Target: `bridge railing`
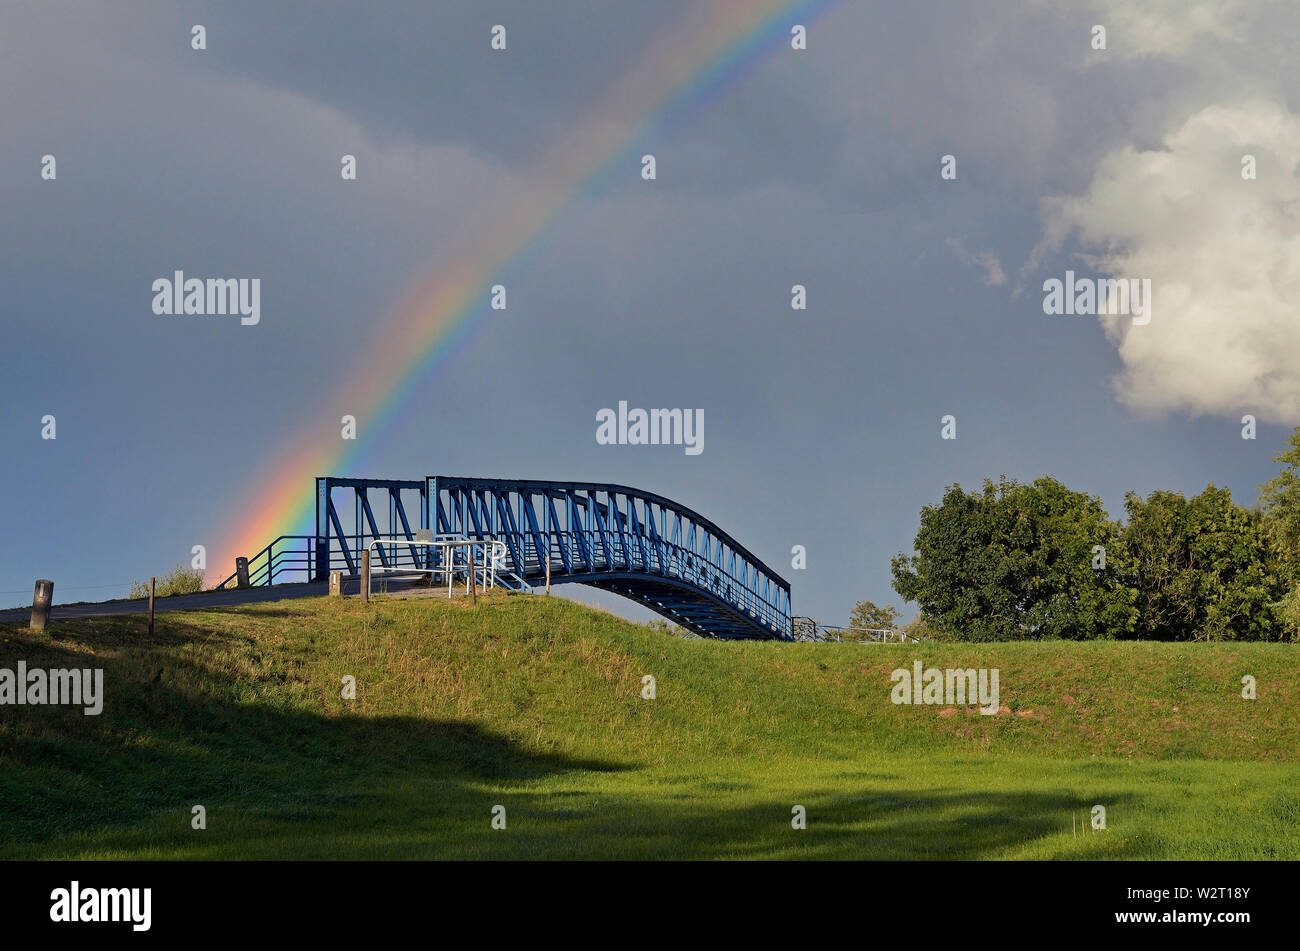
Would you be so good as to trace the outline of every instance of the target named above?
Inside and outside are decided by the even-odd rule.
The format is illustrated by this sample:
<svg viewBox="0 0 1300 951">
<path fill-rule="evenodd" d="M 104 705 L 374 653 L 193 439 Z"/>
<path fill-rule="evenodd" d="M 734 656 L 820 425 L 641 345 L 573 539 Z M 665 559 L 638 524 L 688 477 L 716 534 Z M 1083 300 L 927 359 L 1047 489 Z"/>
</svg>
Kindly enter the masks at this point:
<svg viewBox="0 0 1300 951">
<path fill-rule="evenodd" d="M 316 574 L 318 553 L 317 535 L 281 535 L 248 560 L 249 584 L 255 587 L 279 583 L 311 581 Z M 408 540 L 403 534 L 386 534 L 381 536 L 377 551 L 380 555 L 380 565 L 391 571 L 403 568 L 415 570 L 426 568 L 423 552 L 395 542 Z M 348 577 L 356 577 L 357 573 L 349 566 L 342 544 L 332 537 L 328 546 L 329 570 L 343 570 Z M 219 590 L 234 588 L 238 582 L 237 574 L 233 574 L 215 587 Z M 383 539 L 393 539 L 395 544 L 383 544 Z"/>
<path fill-rule="evenodd" d="M 876 643 L 919 643 L 920 639 L 907 634 L 898 629 L 873 629 L 820 624 L 811 618 L 795 616 L 792 620 L 793 639 L 797 641 Z"/>
<path fill-rule="evenodd" d="M 837 639 L 848 642 L 865 643 L 919 643 L 920 639 L 910 635 L 897 628 L 868 628 L 828 626 L 821 626 L 823 630 L 834 633 Z"/>
<path fill-rule="evenodd" d="M 714 523 L 665 497 L 615 484 L 431 476 L 422 481 L 318 477 L 315 535 L 282 535 L 248 561 L 248 582 L 258 586 L 293 581 L 324 581 L 330 571 L 342 569 L 350 578 L 360 573 L 360 552 L 372 545 L 379 567 L 389 573 L 406 568 L 427 573 L 442 557 L 422 545 L 382 544 L 383 540 L 412 542 L 419 531 L 506 543 L 510 563 L 509 586 L 540 585 L 549 572 L 556 582 L 575 581 L 604 587 L 641 602 L 665 616 L 718 636 L 791 636 L 790 584 Z M 239 582 L 234 574 L 218 587 L 230 588 Z M 388 534 L 381 532 L 386 502 Z M 352 504 L 335 503 L 336 492 Z"/>
<path fill-rule="evenodd" d="M 514 533 L 511 544 L 506 544 L 507 556 L 519 578 L 531 585 L 540 585 L 545 577 L 546 547 L 550 549 L 551 572 L 566 581 L 581 581 L 583 575 L 631 571 L 678 580 L 708 592 L 775 632 L 784 632 L 790 620 L 781 603 L 779 589 L 765 597 L 753 584 L 686 547 L 659 539 L 653 546 L 629 533 L 589 531 L 542 531 L 542 552 L 533 533 Z M 281 535 L 249 559 L 249 584 L 256 587 L 279 583 L 311 581 L 318 563 L 317 535 Z M 382 558 L 377 565 L 392 574 L 405 568 L 415 572 L 427 571 L 430 552 L 400 534 L 387 534 L 370 543 Z M 329 548 L 329 570 L 344 570 L 348 577 L 357 577 L 350 569 L 342 545 L 332 538 Z M 234 588 L 239 581 L 234 573 L 216 587 L 222 589 Z M 394 539 L 394 544 L 384 544 L 384 539 Z"/>
<path fill-rule="evenodd" d="M 506 540 L 517 574 L 538 585 L 549 564 L 554 580 L 583 582 L 616 590 L 627 583 L 629 596 L 666 609 L 660 613 L 676 618 L 689 604 L 666 587 L 657 593 L 644 585 L 659 579 L 676 580 L 684 591 L 695 591 L 702 630 L 731 630 L 735 620 L 774 637 L 789 637 L 790 585 L 712 521 L 663 496 L 616 484 L 430 476 L 427 481 L 428 522 L 435 532 L 458 532 L 471 536 Z"/>
<path fill-rule="evenodd" d="M 638 542 L 638 536 L 610 531 L 607 538 L 595 530 L 540 532 L 544 546 L 549 537 L 551 572 L 567 581 L 581 581 L 584 574 L 599 574 L 617 571 L 634 571 L 682 581 L 704 590 L 777 632 L 784 632 L 790 616 L 782 609 L 779 588 L 766 596 L 739 576 L 703 558 L 699 553 L 680 545 L 660 540 L 653 545 Z M 519 575 L 535 586 L 545 575 L 546 551 L 539 551 L 535 533 L 521 533 L 509 555 Z"/>
</svg>

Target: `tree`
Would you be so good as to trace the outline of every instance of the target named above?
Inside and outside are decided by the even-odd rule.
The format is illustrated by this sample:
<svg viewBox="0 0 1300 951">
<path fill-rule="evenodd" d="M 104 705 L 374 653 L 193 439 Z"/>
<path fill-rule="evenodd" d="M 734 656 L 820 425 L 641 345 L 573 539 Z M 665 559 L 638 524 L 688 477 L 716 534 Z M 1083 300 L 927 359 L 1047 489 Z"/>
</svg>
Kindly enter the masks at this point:
<svg viewBox="0 0 1300 951">
<path fill-rule="evenodd" d="M 1294 582 L 1300 574 L 1300 426 L 1290 434 L 1287 448 L 1273 457 L 1274 461 L 1283 464 L 1283 471 L 1260 487 L 1259 503 L 1264 513 L 1266 526 L 1273 542 L 1288 569 L 1288 580 Z"/>
<path fill-rule="evenodd" d="M 1290 640 L 1300 640 L 1300 426 L 1288 438 L 1288 447 L 1272 458 L 1283 465 L 1283 471 L 1260 487 L 1259 504 L 1263 512 L 1270 543 L 1277 555 L 1279 575 L 1290 590 L 1285 596 L 1270 606 L 1278 625 L 1278 637 Z"/>
<path fill-rule="evenodd" d="M 1207 640 L 1274 639 L 1281 634 L 1272 605 L 1286 593 L 1275 550 L 1269 543 L 1264 516 L 1233 504 L 1229 490 L 1210 486 L 1189 501 L 1179 492 L 1155 491 L 1145 499 L 1132 492 L 1126 496 L 1127 521 L 1121 533 L 1127 556 L 1128 583 L 1137 591 L 1138 637 L 1163 640 Z"/>
<path fill-rule="evenodd" d="M 906 599 L 918 602 L 922 619 L 955 639 L 996 640 L 1057 637 L 1074 639 L 1131 636 L 1136 623 L 1135 593 L 1122 583 L 1125 553 L 1118 537 L 1118 527 L 1109 520 L 1098 498 L 1072 491 L 1048 476 L 1027 485 L 1003 478 L 996 483 L 986 479 L 981 493 L 967 493 L 958 485 L 950 486 L 938 506 L 924 506 L 912 556 L 900 554 L 891 562 L 895 590 Z"/>
<path fill-rule="evenodd" d="M 1276 635 L 1278 640 L 1300 641 L 1300 587 L 1296 587 L 1278 601 L 1269 605 L 1277 624 Z"/>
<path fill-rule="evenodd" d="M 848 627 L 862 629 L 894 629 L 897 620 L 901 613 L 897 608 L 892 605 L 880 607 L 870 600 L 862 600 L 857 602 L 849 618 Z"/>
</svg>

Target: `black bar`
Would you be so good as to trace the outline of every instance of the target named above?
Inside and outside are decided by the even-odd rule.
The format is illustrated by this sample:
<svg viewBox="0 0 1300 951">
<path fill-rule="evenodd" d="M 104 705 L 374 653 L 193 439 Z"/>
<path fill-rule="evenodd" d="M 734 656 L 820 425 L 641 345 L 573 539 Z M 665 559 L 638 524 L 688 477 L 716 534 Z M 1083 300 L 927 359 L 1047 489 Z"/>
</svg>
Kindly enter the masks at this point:
<svg viewBox="0 0 1300 951">
<path fill-rule="evenodd" d="M 873 945 L 885 936 L 907 939 L 910 947 L 1006 945 L 1012 939 L 1104 937 L 1131 935 L 1134 940 L 1204 938 L 1222 946 L 1289 928 L 1294 916 L 1294 882 L 1300 863 L 1186 862 L 1080 863 L 1069 862 L 801 863 L 576 863 L 302 862 L 19 862 L 0 865 L 0 918 L 8 939 L 31 932 L 96 939 L 116 934 L 120 938 L 234 938 L 262 945 L 276 938 L 330 938 L 399 934 L 422 928 L 465 927 L 494 943 L 504 933 L 560 934 L 657 935 L 668 941 L 688 927 L 693 935 L 722 928 L 730 939 L 783 925 L 813 934 L 827 928 Z M 131 922 L 53 922 L 58 888 L 70 892 L 74 880 L 83 897 L 88 889 L 149 888 L 149 932 L 136 932 Z M 1135 914 L 1156 916 L 1151 922 L 1117 920 Z M 1209 924 L 1179 917 L 1210 914 Z M 1244 915 L 1250 920 L 1212 920 L 1225 915 Z"/>
</svg>

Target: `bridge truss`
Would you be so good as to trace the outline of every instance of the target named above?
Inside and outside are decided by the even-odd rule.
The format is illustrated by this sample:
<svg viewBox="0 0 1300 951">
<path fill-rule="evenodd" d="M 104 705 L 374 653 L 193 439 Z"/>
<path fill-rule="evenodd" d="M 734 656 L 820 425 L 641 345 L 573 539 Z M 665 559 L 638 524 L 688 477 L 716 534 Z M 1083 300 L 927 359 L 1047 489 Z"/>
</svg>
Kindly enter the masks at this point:
<svg viewBox="0 0 1300 951">
<path fill-rule="evenodd" d="M 377 539 L 415 539 L 415 528 L 431 529 L 433 534 L 505 542 L 508 564 L 497 581 L 516 588 L 539 587 L 549 579 L 552 584 L 581 583 L 625 596 L 694 633 L 719 638 L 794 639 L 788 582 L 711 521 L 665 497 L 615 484 L 429 476 L 424 481 L 317 478 L 316 535 L 280 537 L 249 561 L 252 584 L 270 584 L 285 574 L 304 573 L 313 581 L 325 581 L 331 570 L 359 573 L 359 553 Z M 438 549 L 382 543 L 375 548 L 383 568 L 435 568 Z M 334 496 L 339 491 L 351 494 L 351 519 Z M 382 532 L 374 507 L 387 505 L 387 532 Z"/>
</svg>

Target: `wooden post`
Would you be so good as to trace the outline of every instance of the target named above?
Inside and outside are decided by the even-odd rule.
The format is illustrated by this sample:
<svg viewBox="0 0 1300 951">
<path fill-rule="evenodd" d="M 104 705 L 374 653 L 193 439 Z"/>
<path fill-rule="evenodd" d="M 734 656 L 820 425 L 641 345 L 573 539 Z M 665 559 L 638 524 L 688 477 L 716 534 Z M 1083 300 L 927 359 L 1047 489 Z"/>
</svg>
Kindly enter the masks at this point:
<svg viewBox="0 0 1300 951">
<path fill-rule="evenodd" d="M 475 607 L 477 602 L 475 571 L 475 561 L 473 545 L 468 546 L 469 552 L 469 575 L 472 603 Z"/>
<path fill-rule="evenodd" d="M 32 631 L 43 631 L 48 620 L 52 601 L 53 581 L 45 579 L 39 579 L 35 584 L 31 615 L 29 625 Z"/>
<path fill-rule="evenodd" d="M 242 589 L 250 587 L 248 559 L 241 556 L 236 558 L 236 567 L 237 587 Z"/>
<path fill-rule="evenodd" d="M 546 564 L 546 589 L 545 593 L 549 596 L 551 583 L 551 568 L 549 546 L 549 537 L 548 539 L 548 548 Z"/>
<path fill-rule="evenodd" d="M 156 578 L 151 576 L 149 590 L 149 604 L 148 627 L 148 633 L 151 637 L 154 633 L 155 593 L 155 588 Z"/>
<path fill-rule="evenodd" d="M 362 551 L 361 558 L 361 574 L 360 583 L 361 587 L 360 594 L 362 603 L 368 603 L 369 597 L 371 575 L 370 566 L 370 549 L 368 548 Z"/>
</svg>

